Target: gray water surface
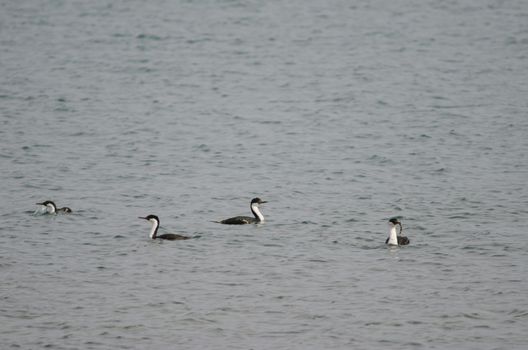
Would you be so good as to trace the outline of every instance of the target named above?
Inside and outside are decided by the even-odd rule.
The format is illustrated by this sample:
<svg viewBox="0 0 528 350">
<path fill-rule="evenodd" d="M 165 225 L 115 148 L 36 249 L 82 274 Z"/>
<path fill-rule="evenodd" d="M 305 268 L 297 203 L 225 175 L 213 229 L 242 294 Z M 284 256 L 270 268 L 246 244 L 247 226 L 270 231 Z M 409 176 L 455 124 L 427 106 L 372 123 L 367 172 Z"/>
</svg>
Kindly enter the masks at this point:
<svg viewBox="0 0 528 350">
<path fill-rule="evenodd" d="M 344 1 L 219 1 L 24 1 L 0 2 L 0 220 L 0 346 L 4 349 L 524 349 L 528 342 L 527 220 L 528 216 L 528 5 L 527 1 Z M 220 225 L 212 221 L 249 213 L 249 200 L 257 196 L 269 201 L 261 207 L 267 222 L 239 227 Z M 162 242 L 148 240 L 149 223 L 136 217 L 157 213 L 165 230 L 197 237 L 188 241 Z M 386 248 L 387 219 L 399 215 L 412 245 L 401 248 Z M 34 215 L 35 203 L 48 199 L 74 210 L 72 215 Z"/>
</svg>

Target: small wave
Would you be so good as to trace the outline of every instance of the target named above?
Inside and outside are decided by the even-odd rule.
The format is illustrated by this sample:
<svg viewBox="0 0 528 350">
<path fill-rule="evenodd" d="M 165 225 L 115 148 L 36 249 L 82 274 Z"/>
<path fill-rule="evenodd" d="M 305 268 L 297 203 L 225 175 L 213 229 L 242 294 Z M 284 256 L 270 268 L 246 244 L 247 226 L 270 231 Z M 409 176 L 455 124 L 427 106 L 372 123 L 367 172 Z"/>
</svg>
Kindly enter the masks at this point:
<svg viewBox="0 0 528 350">
<path fill-rule="evenodd" d="M 523 310 L 515 309 L 507 313 L 515 318 L 523 318 L 528 317 L 528 310 Z"/>
<path fill-rule="evenodd" d="M 162 40 L 162 37 L 161 37 L 157 35 L 151 34 L 141 33 L 136 36 L 137 39 L 146 40 L 152 40 L 157 41 Z"/>
<path fill-rule="evenodd" d="M 301 224 L 306 225 L 317 225 L 317 223 L 312 221 L 306 220 L 305 221 L 301 221 Z"/>
</svg>

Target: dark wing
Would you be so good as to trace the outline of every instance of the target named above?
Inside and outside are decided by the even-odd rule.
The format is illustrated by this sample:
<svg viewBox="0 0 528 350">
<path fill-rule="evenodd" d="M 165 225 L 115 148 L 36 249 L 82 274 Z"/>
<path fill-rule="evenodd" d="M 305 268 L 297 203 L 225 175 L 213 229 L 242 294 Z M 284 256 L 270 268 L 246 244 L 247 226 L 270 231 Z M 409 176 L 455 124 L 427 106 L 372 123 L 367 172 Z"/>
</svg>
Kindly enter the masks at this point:
<svg viewBox="0 0 528 350">
<path fill-rule="evenodd" d="M 168 240 L 185 240 L 191 238 L 191 237 L 179 235 L 177 234 L 161 234 L 163 235 L 158 235 L 156 238 Z"/>
<path fill-rule="evenodd" d="M 411 242 L 410 241 L 407 237 L 403 236 L 398 236 L 398 244 L 401 245 L 407 245 Z"/>
<path fill-rule="evenodd" d="M 256 220 L 255 219 L 250 217 L 238 216 L 239 217 L 235 217 L 227 219 L 220 221 L 220 223 L 225 224 L 232 225 L 236 225 L 249 224 L 254 222 Z"/>
</svg>

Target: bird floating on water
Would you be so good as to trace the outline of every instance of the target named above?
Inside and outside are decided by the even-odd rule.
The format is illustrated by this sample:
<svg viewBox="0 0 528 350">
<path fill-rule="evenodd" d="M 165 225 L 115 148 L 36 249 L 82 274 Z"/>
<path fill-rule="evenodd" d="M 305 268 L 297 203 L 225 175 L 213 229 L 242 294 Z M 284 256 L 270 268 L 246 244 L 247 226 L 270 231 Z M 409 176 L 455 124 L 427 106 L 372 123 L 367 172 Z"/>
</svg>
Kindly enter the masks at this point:
<svg viewBox="0 0 528 350">
<path fill-rule="evenodd" d="M 391 218 L 389 221 L 389 236 L 387 239 L 385 243 L 389 245 L 397 246 L 402 245 L 407 245 L 411 242 L 410 241 L 407 237 L 401 235 L 403 230 L 401 222 L 396 218 Z M 398 234 L 396 228 L 397 224 L 400 228 L 400 230 Z"/>
<path fill-rule="evenodd" d="M 250 205 L 251 212 L 253 213 L 254 217 L 243 216 L 239 216 L 230 218 L 224 220 L 218 221 L 218 223 L 231 225 L 254 224 L 260 223 L 264 222 L 264 215 L 260 212 L 259 207 L 260 204 L 266 203 L 268 202 L 264 201 L 257 197 L 252 199 Z"/>
<path fill-rule="evenodd" d="M 145 217 L 139 217 L 140 219 L 144 219 L 150 221 L 152 224 L 151 231 L 150 229 L 149 237 L 154 240 L 156 239 L 173 240 L 185 240 L 191 238 L 191 237 L 171 233 L 158 235 L 157 232 L 160 225 L 160 221 L 158 217 L 159 216 L 153 215 L 152 214 Z"/>
<path fill-rule="evenodd" d="M 68 207 L 57 208 L 57 207 L 53 201 L 47 200 L 46 201 L 39 203 L 35 203 L 38 205 L 44 206 L 46 209 L 46 213 L 50 214 L 63 213 L 70 213 L 73 211 Z"/>
</svg>

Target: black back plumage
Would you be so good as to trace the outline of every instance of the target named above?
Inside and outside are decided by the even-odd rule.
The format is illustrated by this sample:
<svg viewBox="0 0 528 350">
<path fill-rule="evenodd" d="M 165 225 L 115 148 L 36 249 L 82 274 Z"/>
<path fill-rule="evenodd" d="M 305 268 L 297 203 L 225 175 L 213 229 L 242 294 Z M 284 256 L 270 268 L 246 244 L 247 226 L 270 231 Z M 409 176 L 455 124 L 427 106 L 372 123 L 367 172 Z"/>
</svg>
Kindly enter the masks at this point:
<svg viewBox="0 0 528 350">
<path fill-rule="evenodd" d="M 259 222 L 257 220 L 257 219 L 251 217 L 243 216 L 239 216 L 227 219 L 226 219 L 219 222 L 223 224 L 234 225 L 238 225 L 255 223 Z"/>
<path fill-rule="evenodd" d="M 170 234 L 166 234 L 158 235 L 156 237 L 157 239 L 172 240 L 184 240 L 192 238 L 190 237 L 176 234 L 172 234 L 168 233 Z"/>
</svg>

